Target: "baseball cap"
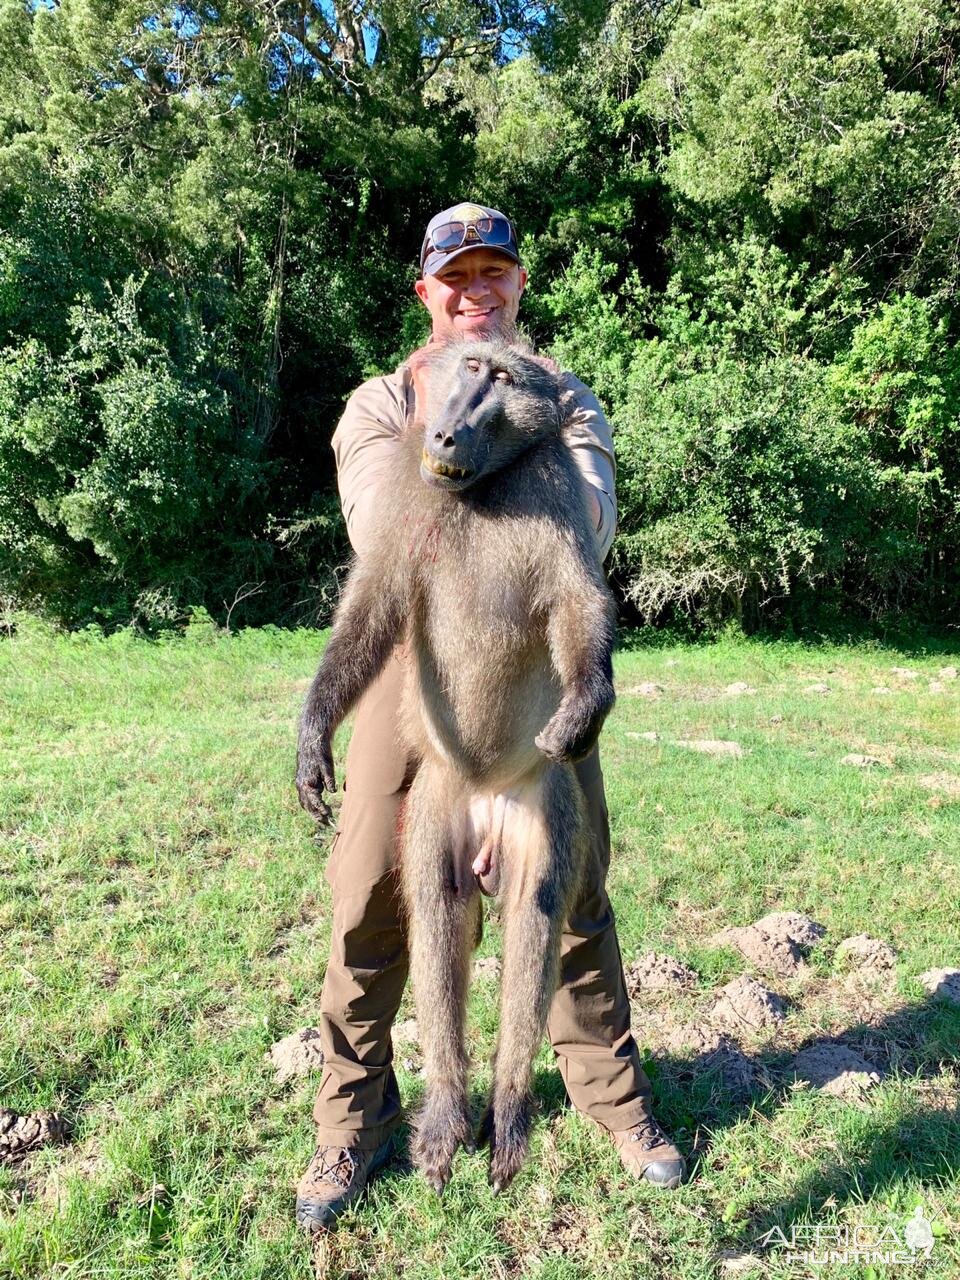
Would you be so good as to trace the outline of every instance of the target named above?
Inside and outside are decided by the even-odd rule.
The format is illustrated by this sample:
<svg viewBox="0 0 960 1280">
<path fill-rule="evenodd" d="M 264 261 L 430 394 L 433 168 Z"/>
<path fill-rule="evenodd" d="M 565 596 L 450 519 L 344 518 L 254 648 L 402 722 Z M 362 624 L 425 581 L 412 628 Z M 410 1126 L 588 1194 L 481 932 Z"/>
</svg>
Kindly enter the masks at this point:
<svg viewBox="0 0 960 1280">
<path fill-rule="evenodd" d="M 461 203 L 436 214 L 428 224 L 422 245 L 420 257 L 421 273 L 425 275 L 434 274 L 445 265 L 471 249 L 486 247 L 494 249 L 520 263 L 515 229 L 510 219 L 498 210 L 472 203 Z"/>
</svg>

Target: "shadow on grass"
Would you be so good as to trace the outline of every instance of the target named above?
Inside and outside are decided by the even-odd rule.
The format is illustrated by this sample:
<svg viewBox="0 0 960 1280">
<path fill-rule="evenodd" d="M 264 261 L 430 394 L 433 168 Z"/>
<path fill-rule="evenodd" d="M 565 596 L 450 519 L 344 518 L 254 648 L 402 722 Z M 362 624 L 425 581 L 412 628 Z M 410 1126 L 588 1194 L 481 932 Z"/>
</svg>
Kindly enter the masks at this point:
<svg viewBox="0 0 960 1280">
<path fill-rule="evenodd" d="M 927 1104 L 914 1106 L 894 1119 L 884 1115 L 871 1116 L 869 1099 L 862 1099 L 863 1123 L 837 1135 L 812 1170 L 804 1171 L 786 1197 L 779 1190 L 752 1208 L 746 1221 L 732 1222 L 723 1242 L 748 1248 L 775 1225 L 789 1235 L 788 1227 L 824 1207 L 834 1210 L 851 1201 L 863 1202 L 878 1194 L 889 1194 L 909 1179 L 931 1187 L 960 1173 L 960 1108 L 953 1092 L 938 1089 L 936 1078 L 947 1066 L 960 1062 L 960 1010 L 932 997 L 873 1020 L 858 1021 L 830 1036 L 809 1036 L 796 1050 L 744 1053 L 731 1044 L 711 1052 L 688 1055 L 664 1055 L 649 1064 L 658 1114 L 667 1127 L 698 1130 L 692 1153 L 691 1178 L 719 1133 L 752 1115 L 769 1119 L 789 1099 L 796 1078 L 793 1065 L 797 1051 L 838 1044 L 859 1053 L 882 1077 L 910 1081 L 921 1095 L 926 1081 Z M 860 1100 L 846 1101 L 824 1097 L 824 1106 L 856 1106 Z"/>
</svg>

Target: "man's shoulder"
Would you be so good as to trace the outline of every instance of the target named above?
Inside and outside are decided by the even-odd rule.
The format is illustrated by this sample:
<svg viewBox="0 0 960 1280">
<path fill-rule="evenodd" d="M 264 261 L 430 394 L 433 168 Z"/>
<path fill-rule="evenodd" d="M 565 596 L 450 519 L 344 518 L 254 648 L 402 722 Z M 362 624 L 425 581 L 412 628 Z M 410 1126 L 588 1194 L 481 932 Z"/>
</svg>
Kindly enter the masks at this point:
<svg viewBox="0 0 960 1280">
<path fill-rule="evenodd" d="M 410 405 L 411 389 L 410 373 L 405 363 L 391 372 L 368 378 L 355 389 L 347 399 L 338 429 L 341 434 L 355 425 L 373 419 L 382 426 L 392 426 L 398 431 L 402 429 Z"/>
<path fill-rule="evenodd" d="M 406 363 L 402 363 L 394 370 L 386 373 L 375 375 L 363 381 L 348 397 L 348 403 L 359 397 L 363 399 L 381 397 L 401 397 L 410 380 L 409 370 Z"/>
</svg>

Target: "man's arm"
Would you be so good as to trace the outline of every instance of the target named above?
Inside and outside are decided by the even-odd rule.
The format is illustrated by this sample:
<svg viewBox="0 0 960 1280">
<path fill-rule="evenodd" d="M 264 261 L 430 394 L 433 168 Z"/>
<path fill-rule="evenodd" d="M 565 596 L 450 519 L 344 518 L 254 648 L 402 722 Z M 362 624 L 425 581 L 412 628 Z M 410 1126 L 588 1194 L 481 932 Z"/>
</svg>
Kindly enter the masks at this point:
<svg viewBox="0 0 960 1280">
<path fill-rule="evenodd" d="M 601 560 L 605 559 L 611 547 L 616 530 L 616 477 L 612 433 L 597 398 L 589 388 L 572 374 L 565 371 L 562 376 L 567 389 L 567 415 L 564 425 L 563 436 L 586 484 Z"/>
<path fill-rule="evenodd" d="M 361 386 L 348 401 L 332 440 L 337 466 L 338 487 L 350 542 L 360 557 L 370 542 L 379 486 L 389 480 L 396 462 L 396 448 L 414 408 L 413 376 L 405 364 L 393 375 L 372 379 Z M 615 466 L 611 431 L 595 394 L 571 373 L 562 374 L 566 391 L 564 439 L 586 484 L 601 561 L 608 554 L 616 529 Z"/>
<path fill-rule="evenodd" d="M 402 368 L 397 374 L 372 379 L 362 385 L 349 399 L 331 442 L 336 459 L 338 488 L 350 542 L 359 557 L 370 546 L 379 487 L 390 479 L 396 464 L 397 448 L 407 418 L 410 380 Z"/>
</svg>

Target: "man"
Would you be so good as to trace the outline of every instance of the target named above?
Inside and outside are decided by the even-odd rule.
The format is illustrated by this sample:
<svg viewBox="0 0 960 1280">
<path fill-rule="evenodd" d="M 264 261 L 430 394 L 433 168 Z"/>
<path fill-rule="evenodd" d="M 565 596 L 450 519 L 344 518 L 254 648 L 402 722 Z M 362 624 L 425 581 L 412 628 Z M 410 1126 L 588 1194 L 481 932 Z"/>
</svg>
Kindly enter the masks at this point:
<svg viewBox="0 0 960 1280">
<path fill-rule="evenodd" d="M 313 1112 L 317 1127 L 317 1149 L 297 1188 L 297 1221 L 315 1231 L 358 1197 L 372 1171 L 388 1158 L 401 1113 L 390 1035 L 407 976 L 407 957 L 394 864 L 397 811 L 416 767 L 400 748 L 397 722 L 404 658 L 399 650 L 360 702 L 347 758 L 344 801 L 327 868 L 334 906 L 331 952 L 321 997 L 321 1033 L 326 1067 Z M 577 766 L 603 867 L 574 908 L 563 937 L 560 986 L 553 1003 L 547 1028 L 571 1102 L 609 1131 L 629 1172 L 665 1187 L 677 1186 L 685 1169 L 681 1155 L 652 1118 L 650 1092 L 629 1027 L 629 1008 L 613 917 L 603 884 L 609 860 L 609 829 L 597 751 Z M 527 275 L 520 262 L 514 228 L 503 213 L 465 203 L 435 216 L 427 227 L 415 291 L 432 319 L 431 341 L 512 334 Z M 389 484 L 399 437 L 413 425 L 426 373 L 416 353 L 392 375 L 369 380 L 351 397 L 333 438 L 341 500 L 351 542 L 361 558 L 375 519 L 380 485 Z M 610 431 L 595 396 L 571 374 L 564 374 L 570 397 L 565 437 L 584 476 L 597 532 L 598 556 L 606 556 L 615 528 L 614 466 Z"/>
</svg>

